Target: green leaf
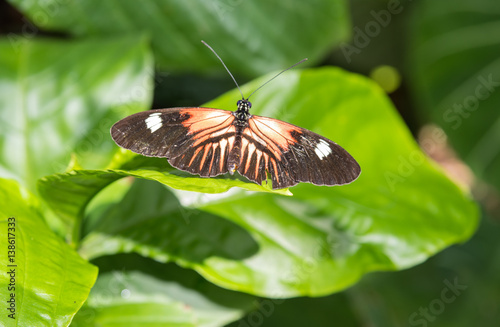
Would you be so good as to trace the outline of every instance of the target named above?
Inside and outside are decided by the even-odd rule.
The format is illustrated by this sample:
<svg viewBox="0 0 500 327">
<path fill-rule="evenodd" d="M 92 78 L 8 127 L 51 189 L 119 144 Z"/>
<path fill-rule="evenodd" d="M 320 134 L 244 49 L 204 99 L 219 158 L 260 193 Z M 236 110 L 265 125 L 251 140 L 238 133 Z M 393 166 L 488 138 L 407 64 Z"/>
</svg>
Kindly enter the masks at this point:
<svg viewBox="0 0 500 327">
<path fill-rule="evenodd" d="M 318 132 L 345 147 L 360 163 L 363 173 L 353 184 L 339 187 L 319 187 L 308 184 L 301 184 L 293 188 L 294 198 L 264 193 L 252 193 L 236 190 L 220 195 L 200 195 L 201 199 L 189 192 L 175 191 L 181 203 L 159 189 L 140 185 L 131 189 L 123 200 L 103 214 L 101 222 L 83 241 L 80 253 L 89 258 L 121 252 L 137 252 L 163 262 L 172 260 L 186 267 L 191 267 L 214 283 L 227 288 L 270 297 L 319 296 L 341 290 L 353 284 L 365 273 L 376 270 L 395 270 L 410 267 L 421 262 L 449 245 L 467 240 L 475 230 L 478 218 L 478 209 L 469 196 L 443 175 L 439 168 L 424 156 L 382 90 L 366 78 L 333 68 L 289 72 L 257 93 L 252 100 L 254 113 L 282 119 Z M 206 105 L 227 109 L 233 108 L 239 92 L 235 90 Z M 254 89 L 270 76 L 266 76 L 242 87 L 244 92 Z M 47 179 L 61 179 L 47 189 L 47 195 L 68 179 L 63 176 L 54 176 Z M 70 181 L 66 190 L 86 188 L 81 181 L 72 186 Z M 157 171 L 146 166 L 138 173 L 156 175 Z M 221 217 L 233 223 L 228 225 Z"/>
<path fill-rule="evenodd" d="M 0 41 L 0 84 L 0 151 L 4 154 L 0 159 L 0 175 L 17 179 L 30 189 L 34 191 L 34 184 L 41 176 L 64 171 L 72 152 L 76 152 L 79 161 L 88 168 L 101 167 L 110 160 L 114 145 L 109 136 L 109 128 L 119 118 L 137 111 L 147 109 L 151 100 L 152 60 L 146 37 L 131 37 L 107 39 L 89 39 L 84 41 L 24 40 L 12 43 L 4 39 Z"/>
<path fill-rule="evenodd" d="M 41 1 L 9 0 L 22 12 L 33 21 L 36 26 L 45 29 L 66 32 L 76 36 L 113 36 L 141 32 L 146 32 L 151 35 L 156 61 L 163 69 L 199 71 L 214 68 L 220 71 L 220 64 L 210 51 L 200 43 L 201 38 L 211 44 L 234 72 L 240 71 L 250 76 L 256 76 L 277 69 L 282 69 L 296 62 L 304 57 L 308 57 L 313 63 L 321 60 L 331 48 L 347 38 L 349 23 L 347 2 L 343 0 L 317 0 L 305 2 L 296 0 L 286 2 L 275 0 L 256 0 L 252 1 L 234 0 L 197 1 L 152 0 L 145 2 L 139 2 L 132 0 L 123 0 L 103 3 L 95 0 L 84 0 L 76 2 L 62 2 L 57 0 Z"/>
<path fill-rule="evenodd" d="M 194 209 L 184 208 L 174 194 L 162 185 L 148 181 L 137 180 L 126 195 L 121 201 L 104 212 L 99 222 L 94 225 L 89 234 L 85 236 L 79 251 L 85 258 L 95 258 L 103 255 L 134 251 L 147 256 L 151 256 L 164 262 L 173 258 L 181 264 L 187 265 L 191 262 L 201 262 L 211 256 L 218 256 L 236 259 L 242 259 L 255 253 L 258 248 L 257 244 L 245 230 L 237 225 L 213 215 Z M 116 224 L 118 217 L 122 217 L 122 223 Z M 226 197 L 226 193 L 217 197 Z"/>
<path fill-rule="evenodd" d="M 157 181 L 176 189 L 208 193 L 220 193 L 228 191 L 231 187 L 239 187 L 250 191 L 269 192 L 286 195 L 291 195 L 288 189 L 272 190 L 270 184 L 262 186 L 246 181 L 242 177 L 222 176 L 214 178 L 204 178 L 177 170 L 169 165 L 166 159 L 150 158 L 139 156 L 127 154 L 120 150 L 111 163 L 116 166 L 120 160 L 132 160 L 122 162 L 122 167 L 127 169 L 83 170 L 75 170 L 67 173 L 50 175 L 39 180 L 38 191 L 52 210 L 57 214 L 61 221 L 70 243 L 76 243 L 79 239 L 80 225 L 86 206 L 100 190 L 119 179 L 126 177 L 133 177 Z M 68 198 L 68 191 L 73 195 Z"/>
<path fill-rule="evenodd" d="M 121 326 L 125 327 L 136 326 L 178 326 L 209 327 L 222 326 L 243 316 L 252 306 L 253 298 L 249 296 L 222 289 L 211 284 L 192 271 L 187 271 L 173 265 L 163 265 L 135 255 L 108 257 L 96 262 L 100 267 L 104 263 L 101 273 L 84 306 L 78 313 L 72 323 L 71 327 L 86 326 Z M 113 266 L 110 270 L 105 267 Z"/>
<path fill-rule="evenodd" d="M 476 175 L 500 189 L 500 172 L 497 168 L 500 164 L 500 117 L 498 109 L 500 102 L 500 61 L 497 56 L 500 51 L 500 14 L 497 3 L 486 0 L 462 0 L 450 2 L 428 0 L 420 2 L 414 17 L 411 69 L 415 90 L 415 97 L 426 117 L 440 125 L 446 132 L 451 143 L 461 156 L 474 171 Z"/>
<path fill-rule="evenodd" d="M 7 302 L 14 293 L 15 305 L 15 319 L 8 318 L 7 314 L 14 313 L 4 309 L 2 313 L 2 321 L 8 326 L 68 326 L 73 316 L 82 305 L 95 281 L 97 274 L 96 267 L 83 260 L 80 256 L 49 229 L 38 210 L 36 199 L 20 187 L 16 181 L 0 179 L 0 223 L 1 233 L 0 246 L 2 250 L 2 265 L 5 272 L 0 275 L 0 295 L 4 306 L 11 307 Z M 11 252 L 7 255 L 8 246 L 14 246 L 15 255 L 11 257 Z M 10 275 L 5 273 L 15 271 Z"/>
</svg>

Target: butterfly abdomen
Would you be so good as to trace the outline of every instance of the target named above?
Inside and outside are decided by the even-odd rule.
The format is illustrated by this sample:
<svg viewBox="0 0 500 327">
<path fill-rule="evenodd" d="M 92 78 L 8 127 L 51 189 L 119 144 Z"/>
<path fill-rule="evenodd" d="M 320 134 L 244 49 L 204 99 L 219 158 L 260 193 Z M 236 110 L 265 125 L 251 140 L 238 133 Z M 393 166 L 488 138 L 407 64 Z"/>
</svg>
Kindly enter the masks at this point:
<svg viewBox="0 0 500 327">
<path fill-rule="evenodd" d="M 242 156 L 241 157 L 242 135 L 242 130 L 246 123 L 237 119 L 235 120 L 236 130 L 235 139 L 234 144 L 232 148 L 229 153 L 227 161 L 228 171 L 232 176 L 237 169 L 241 166 L 241 162 Z"/>
</svg>

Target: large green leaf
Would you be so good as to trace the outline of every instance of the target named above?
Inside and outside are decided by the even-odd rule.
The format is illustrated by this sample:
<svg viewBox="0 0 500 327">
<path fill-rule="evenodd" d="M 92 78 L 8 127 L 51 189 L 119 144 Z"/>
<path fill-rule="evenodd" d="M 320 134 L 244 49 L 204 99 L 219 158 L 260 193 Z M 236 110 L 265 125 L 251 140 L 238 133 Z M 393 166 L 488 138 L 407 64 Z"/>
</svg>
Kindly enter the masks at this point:
<svg viewBox="0 0 500 327">
<path fill-rule="evenodd" d="M 184 208 L 174 194 L 161 184 L 142 181 L 136 181 L 130 190 L 121 201 L 107 210 L 103 215 L 107 219 L 102 219 L 90 229 L 90 233 L 85 238 L 79 251 L 84 257 L 93 258 L 108 254 L 133 251 L 165 261 L 173 259 L 187 266 L 191 262 L 201 262 L 211 256 L 218 256 L 230 258 L 235 260 L 242 259 L 257 252 L 258 246 L 249 234 L 240 226 L 221 218 L 196 209 Z M 117 217 L 122 217 L 122 222 L 116 225 Z"/>
<path fill-rule="evenodd" d="M 1 321 L 7 326 L 68 326 L 73 316 L 83 304 L 97 276 L 97 268 L 85 261 L 72 249 L 60 239 L 48 228 L 37 207 L 36 199 L 20 187 L 16 181 L 0 179 L 0 223 L 1 233 L 0 246 L 2 250 L 1 260 L 3 272 L 0 276 L 0 295 L 4 306 L 11 307 L 10 303 L 4 302 L 15 298 L 15 320 L 6 315 L 14 313 L 3 309 Z M 8 246 L 15 248 L 10 250 L 16 252 L 7 254 Z"/>
<path fill-rule="evenodd" d="M 363 170 L 359 179 L 350 185 L 339 187 L 319 187 L 304 183 L 293 188 L 294 197 L 239 191 L 218 195 L 202 195 L 200 199 L 189 202 L 193 193 L 176 191 L 181 203 L 160 188 L 150 192 L 144 185 L 133 188 L 121 202 L 103 214 L 101 223 L 83 239 L 81 253 L 90 258 L 113 253 L 134 251 L 163 262 L 173 260 L 186 267 L 191 267 L 211 281 L 228 288 L 265 296 L 284 297 L 303 295 L 318 296 L 344 289 L 358 280 L 364 273 L 375 270 L 403 269 L 419 263 L 450 244 L 467 240 L 476 228 L 478 216 L 476 205 L 432 163 L 421 152 L 385 95 L 374 83 L 363 77 L 332 68 L 289 72 L 257 93 L 252 100 L 254 113 L 286 120 L 325 135 L 345 147 L 359 162 Z M 206 105 L 230 110 L 238 96 L 237 91 L 233 91 Z M 265 76 L 243 87 L 244 92 L 253 89 L 269 77 Z M 72 186 L 70 182 L 66 190 L 85 188 L 82 183 Z M 220 216 L 232 222 L 229 226 Z M 86 203 L 79 203 L 82 211 Z M 236 242 L 230 235 L 237 235 Z M 199 210 L 191 211 L 184 206 Z"/>
<path fill-rule="evenodd" d="M 129 151 L 125 152 L 120 150 L 113 159 L 108 169 L 98 170 L 87 170 L 77 169 L 64 173 L 46 176 L 39 180 L 38 191 L 54 212 L 58 215 L 70 243 L 79 242 L 80 224 L 83 217 L 85 207 L 100 190 L 119 179 L 126 177 L 135 177 L 143 179 L 157 181 L 176 189 L 209 193 L 222 193 L 233 187 L 240 187 L 247 190 L 273 193 L 287 195 L 291 195 L 288 189 L 272 190 L 270 184 L 259 185 L 245 181 L 243 177 L 233 176 L 219 176 L 215 178 L 204 178 L 177 170 L 169 165 L 166 159 L 150 158 L 135 155 Z M 68 197 L 69 192 L 72 196 Z"/>
<path fill-rule="evenodd" d="M 244 72 L 250 76 L 255 76 L 288 66 L 304 57 L 309 57 L 313 62 L 321 59 L 331 47 L 344 40 L 348 35 L 348 20 L 347 2 L 343 0 L 316 0 L 307 2 L 296 0 L 284 2 L 277 0 L 256 0 L 252 1 L 234 0 L 189 1 L 161 0 L 140 1 L 128 0 L 105 2 L 93 0 L 67 1 L 62 2 L 58 0 L 36 1 L 10 0 L 38 26 L 45 29 L 67 32 L 75 36 L 102 35 L 122 35 L 126 33 L 148 32 L 151 36 L 157 62 L 163 69 L 196 71 L 214 67 L 220 70 L 220 64 L 210 51 L 201 44 L 199 40 L 204 39 L 216 49 L 232 70 Z"/>
<path fill-rule="evenodd" d="M 486 0 L 460 0 L 451 2 L 426 0 L 419 3 L 414 15 L 411 69 L 414 79 L 415 97 L 428 118 L 437 123 L 445 130 L 453 146 L 478 176 L 500 188 L 500 147 L 500 70 L 500 6 L 498 2 Z"/>
<path fill-rule="evenodd" d="M 71 327 L 111 326 L 118 327 L 146 326 L 150 327 L 170 326 L 211 327 L 222 326 L 239 318 L 252 307 L 253 297 L 219 288 L 208 282 L 194 272 L 185 270 L 173 265 L 165 265 L 134 255 L 120 255 L 112 257 L 105 257 L 94 262 L 100 266 L 101 273 L 89 296 L 88 300 L 72 322 Z"/>
<path fill-rule="evenodd" d="M 76 152 L 80 161 L 92 167 L 101 167 L 109 160 L 113 150 L 112 142 L 109 138 L 109 128 L 117 119 L 135 111 L 147 109 L 151 101 L 152 59 L 146 38 L 129 36 L 115 39 L 89 39 L 84 41 L 24 40 L 12 43 L 4 39 L 0 41 L 0 150 L 0 175 L 15 178 L 33 190 L 34 184 L 39 177 L 64 170 L 72 152 Z"/>
</svg>

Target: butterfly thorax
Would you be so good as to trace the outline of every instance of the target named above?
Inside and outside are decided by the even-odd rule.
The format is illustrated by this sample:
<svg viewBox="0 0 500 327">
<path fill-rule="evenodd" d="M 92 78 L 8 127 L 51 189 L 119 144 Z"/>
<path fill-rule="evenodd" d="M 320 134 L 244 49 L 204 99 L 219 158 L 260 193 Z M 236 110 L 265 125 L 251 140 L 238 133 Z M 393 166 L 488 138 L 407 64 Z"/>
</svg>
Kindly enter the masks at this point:
<svg viewBox="0 0 500 327">
<path fill-rule="evenodd" d="M 240 165 L 241 157 L 242 133 L 244 129 L 248 126 L 248 120 L 252 117 L 249 112 L 252 104 L 246 99 L 242 99 L 237 102 L 237 110 L 233 114 L 236 118 L 234 122 L 236 126 L 236 132 L 234 144 L 228 156 L 227 164 L 229 173 L 232 174 L 237 170 Z"/>
<path fill-rule="evenodd" d="M 247 99 L 241 99 L 243 100 L 238 100 L 237 105 L 237 109 L 234 113 L 233 115 L 235 116 L 237 120 L 235 123 L 239 126 L 244 126 L 247 124 L 248 120 L 251 116 L 249 112 L 250 109 L 252 105 Z"/>
</svg>

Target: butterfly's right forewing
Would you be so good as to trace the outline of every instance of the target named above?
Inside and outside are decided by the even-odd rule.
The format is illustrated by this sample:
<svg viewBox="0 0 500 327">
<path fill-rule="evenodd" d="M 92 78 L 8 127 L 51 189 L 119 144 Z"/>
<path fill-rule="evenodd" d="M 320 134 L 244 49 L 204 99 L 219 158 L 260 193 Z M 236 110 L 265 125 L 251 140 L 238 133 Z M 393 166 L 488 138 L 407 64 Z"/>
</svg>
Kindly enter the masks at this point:
<svg viewBox="0 0 500 327">
<path fill-rule="evenodd" d="M 268 172 L 272 180 L 273 189 L 277 189 L 294 186 L 300 182 L 308 182 L 317 185 L 340 185 L 350 183 L 358 177 L 361 171 L 359 165 L 349 153 L 337 144 L 327 138 L 305 129 L 279 120 L 254 115 L 248 121 L 248 126 L 244 130 L 242 136 L 242 158 L 239 170 L 240 174 L 259 184 L 265 179 Z"/>
</svg>

